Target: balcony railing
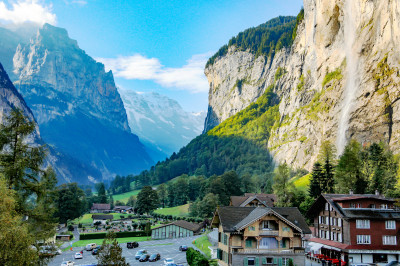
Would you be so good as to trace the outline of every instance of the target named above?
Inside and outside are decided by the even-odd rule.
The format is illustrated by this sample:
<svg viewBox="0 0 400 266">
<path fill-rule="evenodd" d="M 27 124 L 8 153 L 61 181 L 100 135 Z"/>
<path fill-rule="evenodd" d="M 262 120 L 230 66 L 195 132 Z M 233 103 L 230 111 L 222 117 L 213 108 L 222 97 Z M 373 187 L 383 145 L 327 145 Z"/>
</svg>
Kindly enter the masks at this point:
<svg viewBox="0 0 400 266">
<path fill-rule="evenodd" d="M 259 233 L 262 236 L 279 236 L 279 231 L 277 230 L 260 230 Z"/>
<path fill-rule="evenodd" d="M 273 253 L 284 254 L 282 253 L 289 254 L 300 253 L 304 253 L 304 249 L 303 248 L 289 249 L 282 248 L 280 249 L 264 249 L 261 247 L 258 249 L 251 249 L 245 248 L 247 249 L 241 249 L 234 252 L 234 253 L 241 254 L 269 254 Z"/>
</svg>

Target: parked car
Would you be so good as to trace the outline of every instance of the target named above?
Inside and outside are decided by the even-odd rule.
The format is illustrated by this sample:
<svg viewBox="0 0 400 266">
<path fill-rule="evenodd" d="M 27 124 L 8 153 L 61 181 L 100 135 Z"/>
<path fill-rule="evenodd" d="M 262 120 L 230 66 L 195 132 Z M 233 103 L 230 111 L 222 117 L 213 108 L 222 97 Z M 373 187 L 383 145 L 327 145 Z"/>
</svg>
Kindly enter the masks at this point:
<svg viewBox="0 0 400 266">
<path fill-rule="evenodd" d="M 135 255 L 135 259 L 137 260 L 141 259 L 140 258 L 143 254 L 147 254 L 147 251 L 143 249 L 141 250 L 139 250 Z"/>
<path fill-rule="evenodd" d="M 150 256 L 149 254 L 143 254 L 139 259 L 140 262 L 144 262 L 148 261 L 148 260 Z"/>
<path fill-rule="evenodd" d="M 98 255 L 98 254 L 100 247 L 101 246 L 98 246 L 92 250 L 92 255 Z"/>
<path fill-rule="evenodd" d="M 174 260 L 171 258 L 167 258 L 165 259 L 164 260 L 164 265 L 167 265 L 174 264 Z"/>
<path fill-rule="evenodd" d="M 386 266 L 399 266 L 400 265 L 399 261 L 393 261 L 389 262 Z"/>
<path fill-rule="evenodd" d="M 139 247 L 139 243 L 135 241 L 136 242 L 127 242 L 127 248 L 130 249 L 131 249 Z"/>
<path fill-rule="evenodd" d="M 74 258 L 77 259 L 83 259 L 83 257 L 82 253 L 78 252 L 76 254 L 75 252 Z"/>
<path fill-rule="evenodd" d="M 97 245 L 96 243 L 90 243 L 92 244 L 87 244 L 86 247 L 86 251 L 91 251 L 98 246 Z"/>
<path fill-rule="evenodd" d="M 61 265 L 62 266 L 74 266 L 75 263 L 72 261 L 63 261 Z"/>
<path fill-rule="evenodd" d="M 179 251 L 187 251 L 188 247 L 186 245 L 182 245 L 179 247 Z"/>
<path fill-rule="evenodd" d="M 161 258 L 161 257 L 159 253 L 155 253 L 151 255 L 149 259 L 150 262 L 154 262 L 160 260 Z"/>
</svg>

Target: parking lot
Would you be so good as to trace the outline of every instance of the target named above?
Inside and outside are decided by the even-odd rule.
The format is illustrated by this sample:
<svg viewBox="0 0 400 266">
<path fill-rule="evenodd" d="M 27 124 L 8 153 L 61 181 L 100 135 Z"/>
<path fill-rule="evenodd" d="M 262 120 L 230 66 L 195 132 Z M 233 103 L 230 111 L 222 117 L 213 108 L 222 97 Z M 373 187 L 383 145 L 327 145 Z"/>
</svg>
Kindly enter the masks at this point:
<svg viewBox="0 0 400 266">
<path fill-rule="evenodd" d="M 195 248 L 192 242 L 200 236 L 194 236 L 194 237 L 160 240 L 154 240 L 139 242 L 139 247 L 134 249 L 127 249 L 126 243 L 120 245 L 123 249 L 123 254 L 130 265 L 144 265 L 148 264 L 155 265 L 163 265 L 163 260 L 166 258 L 173 258 L 176 264 L 187 265 L 186 257 L 186 253 L 179 251 L 179 246 L 184 245 Z M 74 261 L 76 265 L 95 265 L 97 262 L 96 256 L 94 256 L 88 251 L 83 251 L 83 259 L 74 260 L 74 253 L 81 251 L 83 247 L 76 247 L 78 248 L 73 248 L 73 252 L 69 250 L 64 252 L 60 255 L 57 255 L 49 265 L 60 265 L 64 261 Z M 161 260 L 156 262 L 140 262 L 135 260 L 135 256 L 136 252 L 141 249 L 146 249 L 149 254 L 158 253 L 161 255 Z"/>
</svg>

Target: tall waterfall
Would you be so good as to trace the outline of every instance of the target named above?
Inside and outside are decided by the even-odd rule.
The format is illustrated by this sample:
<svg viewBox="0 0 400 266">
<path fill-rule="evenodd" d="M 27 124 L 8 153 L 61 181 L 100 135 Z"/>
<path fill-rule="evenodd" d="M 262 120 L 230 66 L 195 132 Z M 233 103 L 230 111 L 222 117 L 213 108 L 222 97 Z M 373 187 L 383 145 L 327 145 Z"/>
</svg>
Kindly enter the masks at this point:
<svg viewBox="0 0 400 266">
<path fill-rule="evenodd" d="M 346 66 L 346 81 L 344 91 L 342 97 L 342 103 L 340 117 L 338 122 L 337 145 L 338 156 L 342 154 L 347 143 L 347 132 L 349 128 L 349 123 L 350 115 L 355 98 L 358 84 L 357 74 L 358 60 L 358 52 L 355 45 L 356 39 L 356 32 L 355 17 L 357 14 L 355 9 L 354 11 L 354 5 L 353 0 L 346 0 L 344 6 L 344 38 L 345 44 Z"/>
</svg>

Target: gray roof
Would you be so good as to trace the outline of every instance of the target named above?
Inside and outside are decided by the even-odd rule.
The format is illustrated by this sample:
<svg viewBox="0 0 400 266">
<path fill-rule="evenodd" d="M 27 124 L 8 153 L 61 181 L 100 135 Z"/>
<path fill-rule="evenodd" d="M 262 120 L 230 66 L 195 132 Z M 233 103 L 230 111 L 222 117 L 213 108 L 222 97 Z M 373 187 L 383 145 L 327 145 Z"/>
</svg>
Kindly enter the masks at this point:
<svg viewBox="0 0 400 266">
<path fill-rule="evenodd" d="M 171 223 L 160 226 L 152 229 L 153 230 L 168 226 L 173 225 L 175 225 L 183 228 L 194 232 L 195 233 L 199 232 L 203 225 L 201 224 L 188 222 L 184 220 L 179 220 Z"/>
<path fill-rule="evenodd" d="M 400 212 L 397 210 L 377 209 L 342 209 L 344 213 L 347 218 L 353 218 L 351 219 L 359 218 L 357 219 L 366 218 L 371 219 L 372 216 L 375 219 L 384 219 L 382 220 L 392 219 L 397 220 L 395 219 L 400 219 Z"/>
<path fill-rule="evenodd" d="M 272 207 L 274 208 L 264 207 L 238 207 L 229 206 L 218 208 L 217 213 L 223 228 L 224 232 L 234 232 L 240 230 L 244 227 L 270 213 L 272 213 L 288 223 L 293 227 L 298 230 L 305 234 L 310 234 L 311 232 L 308 226 L 303 217 L 297 208 L 288 207 L 282 208 Z"/>
<path fill-rule="evenodd" d="M 113 215 L 92 215 L 92 219 L 95 220 L 111 220 L 113 219 Z"/>
</svg>

